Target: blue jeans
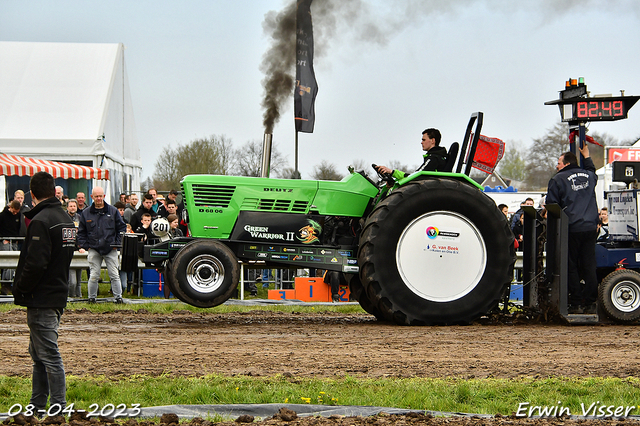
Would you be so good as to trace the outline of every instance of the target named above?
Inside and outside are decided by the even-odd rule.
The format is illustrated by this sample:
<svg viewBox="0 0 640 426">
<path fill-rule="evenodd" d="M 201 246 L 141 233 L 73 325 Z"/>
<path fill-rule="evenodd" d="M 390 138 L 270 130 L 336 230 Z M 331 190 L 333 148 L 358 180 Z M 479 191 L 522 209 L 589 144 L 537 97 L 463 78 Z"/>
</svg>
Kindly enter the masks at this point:
<svg viewBox="0 0 640 426">
<path fill-rule="evenodd" d="M 90 265 L 90 276 L 88 282 L 88 297 L 94 299 L 97 297 L 98 289 L 98 280 L 100 277 L 101 267 L 103 259 L 106 265 L 111 284 L 111 289 L 114 297 L 118 298 L 122 296 L 122 286 L 120 280 L 120 273 L 119 269 L 118 252 L 115 250 L 111 250 L 107 255 L 102 255 L 97 251 L 93 249 L 89 249 L 87 259 Z"/>
<path fill-rule="evenodd" d="M 127 290 L 127 278 L 128 274 L 126 271 L 122 271 L 122 269 L 119 274 L 120 279 L 121 283 L 122 290 L 121 294 L 125 294 L 125 293 Z"/>
<path fill-rule="evenodd" d="M 68 297 L 82 297 L 81 284 L 81 278 L 82 270 L 78 269 L 70 269 L 69 274 L 69 281 L 68 279 L 69 286 Z"/>
<path fill-rule="evenodd" d="M 27 310 L 27 322 L 30 332 L 29 352 L 33 361 L 32 384 L 32 393 L 30 404 L 34 405 L 36 410 L 45 409 L 48 398 L 51 405 L 58 404 L 62 407 L 66 407 L 66 383 L 63 362 L 58 347 L 58 329 L 63 309 L 45 308 L 29 308 Z"/>
</svg>

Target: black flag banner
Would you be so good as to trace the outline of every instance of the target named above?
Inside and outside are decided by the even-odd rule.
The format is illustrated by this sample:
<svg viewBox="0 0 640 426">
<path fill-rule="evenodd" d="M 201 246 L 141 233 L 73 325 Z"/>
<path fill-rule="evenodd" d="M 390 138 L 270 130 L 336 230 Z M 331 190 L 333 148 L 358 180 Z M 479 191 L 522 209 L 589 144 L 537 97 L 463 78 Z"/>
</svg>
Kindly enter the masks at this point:
<svg viewBox="0 0 640 426">
<path fill-rule="evenodd" d="M 314 128 L 315 117 L 314 104 L 318 88 L 313 67 L 313 29 L 310 8 L 312 0 L 297 0 L 296 47 L 296 81 L 294 95 L 294 108 L 295 124 L 296 130 L 301 132 L 312 133 Z"/>
</svg>

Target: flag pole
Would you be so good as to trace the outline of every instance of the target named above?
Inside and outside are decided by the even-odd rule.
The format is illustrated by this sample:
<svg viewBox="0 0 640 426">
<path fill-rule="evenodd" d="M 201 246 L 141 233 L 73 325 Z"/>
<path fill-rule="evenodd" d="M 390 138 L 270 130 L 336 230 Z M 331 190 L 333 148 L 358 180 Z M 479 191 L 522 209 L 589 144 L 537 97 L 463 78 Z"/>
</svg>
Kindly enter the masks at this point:
<svg viewBox="0 0 640 426">
<path fill-rule="evenodd" d="M 296 128 L 295 135 L 295 167 L 294 173 L 292 177 L 294 179 L 301 179 L 301 175 L 298 168 L 298 136 L 299 132 Z"/>
</svg>

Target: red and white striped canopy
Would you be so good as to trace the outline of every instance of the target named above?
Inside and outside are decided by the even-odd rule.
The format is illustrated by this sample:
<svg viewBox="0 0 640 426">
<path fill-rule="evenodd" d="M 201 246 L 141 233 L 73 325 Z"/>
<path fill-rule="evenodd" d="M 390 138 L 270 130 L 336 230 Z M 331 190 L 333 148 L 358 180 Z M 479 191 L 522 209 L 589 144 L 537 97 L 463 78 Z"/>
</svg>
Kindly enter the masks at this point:
<svg viewBox="0 0 640 426">
<path fill-rule="evenodd" d="M 42 171 L 50 173 L 55 178 L 94 179 L 109 180 L 109 170 L 91 167 L 25 157 L 0 153 L 0 175 L 4 175 L 31 176 L 38 172 Z"/>
</svg>

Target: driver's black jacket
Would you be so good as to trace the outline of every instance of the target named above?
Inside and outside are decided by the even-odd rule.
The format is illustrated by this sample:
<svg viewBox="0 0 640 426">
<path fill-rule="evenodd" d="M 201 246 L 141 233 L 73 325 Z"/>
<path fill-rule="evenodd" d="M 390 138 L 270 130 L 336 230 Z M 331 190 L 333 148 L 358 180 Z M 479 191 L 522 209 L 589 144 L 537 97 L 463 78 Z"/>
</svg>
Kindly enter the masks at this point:
<svg viewBox="0 0 640 426">
<path fill-rule="evenodd" d="M 436 146 L 427 151 L 423 156 L 424 160 L 421 166 L 414 172 L 425 171 L 441 171 L 445 168 L 447 161 L 447 151 L 445 147 Z M 397 180 L 407 177 L 410 173 L 403 172 L 395 169 L 391 175 Z"/>
</svg>

